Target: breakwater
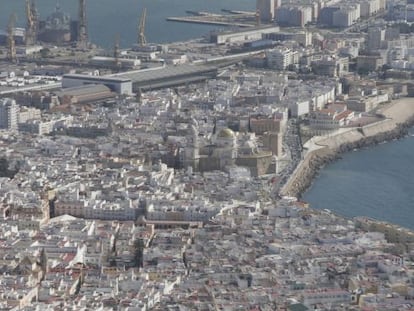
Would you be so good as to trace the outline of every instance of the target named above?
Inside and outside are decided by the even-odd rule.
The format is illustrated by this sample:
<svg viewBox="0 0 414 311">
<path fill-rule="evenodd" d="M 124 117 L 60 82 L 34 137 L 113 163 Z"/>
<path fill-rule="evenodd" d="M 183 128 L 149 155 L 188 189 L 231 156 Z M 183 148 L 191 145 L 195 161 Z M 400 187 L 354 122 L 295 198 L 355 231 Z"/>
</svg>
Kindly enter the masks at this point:
<svg viewBox="0 0 414 311">
<path fill-rule="evenodd" d="M 279 194 L 284 195 L 300 197 L 311 185 L 319 170 L 329 163 L 338 159 L 342 153 L 365 147 L 373 146 L 382 142 L 400 138 L 406 136 L 410 127 L 414 126 L 414 118 L 410 117 L 403 120 L 398 120 L 402 123 L 397 123 L 394 119 L 390 118 L 362 127 L 348 129 L 328 137 L 318 137 L 305 144 L 309 148 L 299 165 L 281 190 Z"/>
</svg>

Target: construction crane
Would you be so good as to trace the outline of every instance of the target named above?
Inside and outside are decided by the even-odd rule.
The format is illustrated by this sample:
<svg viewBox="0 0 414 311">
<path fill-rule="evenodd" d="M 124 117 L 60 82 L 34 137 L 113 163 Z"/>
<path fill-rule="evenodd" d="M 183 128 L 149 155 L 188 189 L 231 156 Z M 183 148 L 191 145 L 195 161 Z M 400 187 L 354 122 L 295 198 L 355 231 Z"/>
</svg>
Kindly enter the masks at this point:
<svg viewBox="0 0 414 311">
<path fill-rule="evenodd" d="M 120 38 L 119 34 L 117 34 L 115 39 L 114 52 L 115 67 L 120 70 L 121 64 L 119 57 L 119 44 Z"/>
<path fill-rule="evenodd" d="M 37 14 L 35 4 L 33 0 L 26 0 L 26 15 L 27 21 L 26 32 L 26 36 L 25 41 L 26 45 L 32 45 L 36 42 L 37 34 Z"/>
<path fill-rule="evenodd" d="M 146 8 L 144 8 L 141 15 L 139 22 L 138 31 L 138 44 L 141 46 L 143 46 L 147 44 L 147 42 L 145 36 L 145 32 L 146 14 Z"/>
<path fill-rule="evenodd" d="M 86 0 L 79 0 L 78 25 L 78 32 L 77 45 L 78 47 L 83 49 L 87 48 L 88 42 L 87 26 L 86 7 Z"/>
<path fill-rule="evenodd" d="M 256 26 L 260 26 L 261 22 L 260 17 L 260 11 L 258 8 L 255 13 L 255 16 Z"/>
<path fill-rule="evenodd" d="M 8 29 L 7 46 L 8 47 L 7 54 L 7 58 L 10 62 L 15 63 L 17 62 L 16 51 L 15 41 L 14 36 L 16 19 L 16 15 L 12 14 L 10 17 L 8 25 Z"/>
</svg>

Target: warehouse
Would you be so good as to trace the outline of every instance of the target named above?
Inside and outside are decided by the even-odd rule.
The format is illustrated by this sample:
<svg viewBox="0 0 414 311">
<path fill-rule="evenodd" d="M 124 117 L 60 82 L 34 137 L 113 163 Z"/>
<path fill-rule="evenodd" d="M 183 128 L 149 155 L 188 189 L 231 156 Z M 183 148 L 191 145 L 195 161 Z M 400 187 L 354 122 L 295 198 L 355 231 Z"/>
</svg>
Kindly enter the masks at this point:
<svg viewBox="0 0 414 311">
<path fill-rule="evenodd" d="M 119 94 L 132 95 L 132 83 L 130 79 L 110 77 L 100 76 L 96 76 L 76 74 L 65 74 L 62 79 L 62 88 L 69 88 L 81 86 L 91 84 L 102 84 L 108 87 L 110 90 Z"/>
<path fill-rule="evenodd" d="M 60 92 L 57 93 L 58 96 L 62 104 L 70 104 L 91 102 L 103 100 L 110 98 L 113 98 L 116 94 L 112 92 L 110 88 L 106 86 L 101 84 L 102 85 L 86 85 L 75 87 L 68 88 L 64 89 Z"/>
<path fill-rule="evenodd" d="M 183 64 L 185 65 L 169 66 L 161 67 L 153 69 L 139 70 L 116 74 L 116 77 L 120 77 L 132 81 L 134 92 L 158 89 L 168 87 L 170 87 L 203 81 L 216 77 L 218 68 L 212 66 Z"/>
</svg>

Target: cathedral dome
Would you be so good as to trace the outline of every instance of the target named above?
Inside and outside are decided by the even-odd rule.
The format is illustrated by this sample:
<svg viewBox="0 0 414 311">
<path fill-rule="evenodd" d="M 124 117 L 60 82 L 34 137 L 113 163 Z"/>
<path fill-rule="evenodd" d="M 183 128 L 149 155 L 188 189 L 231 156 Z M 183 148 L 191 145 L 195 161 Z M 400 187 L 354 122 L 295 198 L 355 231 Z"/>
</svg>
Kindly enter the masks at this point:
<svg viewBox="0 0 414 311">
<path fill-rule="evenodd" d="M 221 129 L 217 136 L 218 138 L 233 139 L 235 136 L 234 132 L 231 129 L 227 128 L 223 128 L 225 129 Z"/>
</svg>

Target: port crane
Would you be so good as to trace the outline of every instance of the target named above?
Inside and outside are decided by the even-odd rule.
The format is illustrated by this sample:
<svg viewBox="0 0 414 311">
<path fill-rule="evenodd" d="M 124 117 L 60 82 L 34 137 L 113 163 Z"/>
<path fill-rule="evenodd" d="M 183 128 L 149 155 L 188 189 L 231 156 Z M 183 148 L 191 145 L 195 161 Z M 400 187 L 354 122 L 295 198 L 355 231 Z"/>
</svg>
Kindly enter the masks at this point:
<svg viewBox="0 0 414 311">
<path fill-rule="evenodd" d="M 255 20 L 257 28 L 259 25 L 260 27 L 261 22 L 260 17 L 260 11 L 258 8 L 255 13 Z"/>
<path fill-rule="evenodd" d="M 8 25 L 8 31 L 7 29 L 8 34 L 7 41 L 7 49 L 8 47 L 7 54 L 7 58 L 10 62 L 15 63 L 17 62 L 16 49 L 14 36 L 16 19 L 16 15 L 12 14 L 10 17 Z"/>
<path fill-rule="evenodd" d="M 32 45 L 36 42 L 37 34 L 37 14 L 35 5 L 34 1 L 28 0 L 26 0 L 26 15 L 27 21 L 26 32 L 26 36 L 25 41 L 26 45 Z"/>
<path fill-rule="evenodd" d="M 79 9 L 78 16 L 79 20 L 78 21 L 78 34 L 77 43 L 78 47 L 83 49 L 87 48 L 88 44 L 87 24 L 86 9 L 86 0 L 79 0 Z"/>
<path fill-rule="evenodd" d="M 114 56 L 115 66 L 118 70 L 121 66 L 121 63 L 119 57 L 120 52 L 119 51 L 120 48 L 119 47 L 120 36 L 121 35 L 117 34 L 115 39 L 114 50 Z"/>
<path fill-rule="evenodd" d="M 141 15 L 139 22 L 138 31 L 138 44 L 141 46 L 143 46 L 147 44 L 146 38 L 145 36 L 145 32 L 146 14 L 146 8 L 144 8 Z"/>
</svg>

